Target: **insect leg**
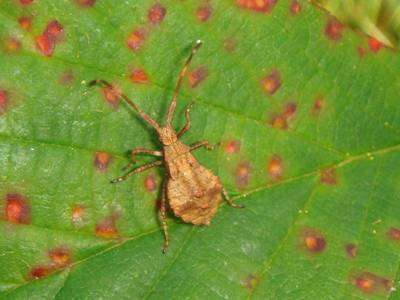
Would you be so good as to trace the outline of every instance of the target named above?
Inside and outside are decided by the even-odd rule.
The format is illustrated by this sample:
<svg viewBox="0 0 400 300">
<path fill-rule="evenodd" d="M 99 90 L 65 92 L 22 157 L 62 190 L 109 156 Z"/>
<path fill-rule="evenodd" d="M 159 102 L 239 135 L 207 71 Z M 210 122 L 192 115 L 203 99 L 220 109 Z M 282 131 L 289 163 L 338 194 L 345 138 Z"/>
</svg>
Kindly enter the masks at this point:
<svg viewBox="0 0 400 300">
<path fill-rule="evenodd" d="M 162 151 L 148 149 L 142 148 L 135 148 L 137 149 L 133 149 L 131 153 L 131 161 L 128 165 L 123 168 L 123 170 L 125 170 L 133 166 L 136 162 L 136 158 L 137 154 L 147 154 L 155 156 L 162 157 L 163 155 Z"/>
<path fill-rule="evenodd" d="M 161 126 L 153 119 L 146 113 L 139 108 L 139 106 L 134 103 L 129 97 L 122 93 L 117 93 L 122 99 L 136 111 L 137 111 L 142 118 L 143 119 L 150 125 L 158 131 L 162 130 L 161 129 Z M 106 87 L 110 89 L 115 90 L 115 88 L 108 82 L 102 79 L 96 79 L 96 80 L 89 81 L 88 86 L 100 85 L 98 86 Z"/>
<path fill-rule="evenodd" d="M 191 109 L 193 105 L 193 102 L 189 104 L 186 109 L 185 112 L 186 123 L 184 127 L 178 132 L 177 137 L 179 138 L 185 134 L 183 133 L 185 133 L 190 129 L 191 125 L 190 115 L 189 114 Z"/>
<path fill-rule="evenodd" d="M 228 204 L 230 206 L 234 208 L 244 208 L 244 205 L 234 203 L 230 197 L 229 196 L 225 188 L 223 188 L 222 192 L 226 201 Z"/>
<path fill-rule="evenodd" d="M 172 101 L 169 108 L 167 118 L 167 125 L 171 125 L 174 115 L 176 107 L 177 96 L 178 96 L 182 83 L 184 77 L 186 73 L 188 67 L 194 55 L 201 46 L 202 45 L 202 41 L 198 40 L 192 50 L 190 55 L 187 60 L 182 69 L 180 72 L 177 83 L 175 89 Z"/>
<path fill-rule="evenodd" d="M 212 145 L 206 140 L 205 140 L 203 141 L 202 141 L 195 143 L 191 145 L 190 146 L 190 151 L 193 151 L 199 148 L 204 147 L 208 150 L 211 150 L 216 149 L 214 148 L 220 144 Z"/>
<path fill-rule="evenodd" d="M 160 213 L 161 221 L 163 229 L 164 237 L 164 243 L 162 252 L 165 254 L 167 250 L 169 245 L 169 241 L 168 226 L 166 216 L 166 182 L 164 182 L 162 192 L 162 196 L 160 209 Z"/>
<path fill-rule="evenodd" d="M 109 182 L 113 183 L 117 183 L 121 182 L 125 180 L 129 177 L 133 175 L 141 172 L 145 170 L 149 169 L 153 167 L 159 166 L 163 164 L 163 161 L 154 161 L 156 162 L 149 163 L 141 166 L 135 169 L 120 177 L 114 179 Z"/>
</svg>

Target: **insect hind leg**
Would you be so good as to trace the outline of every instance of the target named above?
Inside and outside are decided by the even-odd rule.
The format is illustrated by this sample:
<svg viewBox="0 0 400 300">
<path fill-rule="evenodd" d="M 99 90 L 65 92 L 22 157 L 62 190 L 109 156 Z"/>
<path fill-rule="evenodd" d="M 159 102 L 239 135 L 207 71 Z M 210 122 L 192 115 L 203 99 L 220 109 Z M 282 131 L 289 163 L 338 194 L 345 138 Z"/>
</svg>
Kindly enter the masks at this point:
<svg viewBox="0 0 400 300">
<path fill-rule="evenodd" d="M 167 220 L 166 215 L 167 206 L 166 203 L 166 184 L 164 181 L 162 192 L 161 204 L 160 209 L 160 220 L 162 224 L 164 236 L 164 243 L 162 251 L 165 254 L 168 248 L 169 244 L 169 237 Z"/>
<path fill-rule="evenodd" d="M 230 206 L 234 208 L 244 208 L 244 205 L 240 204 L 237 204 L 233 202 L 233 201 L 228 194 L 225 188 L 223 188 L 222 192 L 224 196 L 225 200 L 228 204 Z"/>
</svg>

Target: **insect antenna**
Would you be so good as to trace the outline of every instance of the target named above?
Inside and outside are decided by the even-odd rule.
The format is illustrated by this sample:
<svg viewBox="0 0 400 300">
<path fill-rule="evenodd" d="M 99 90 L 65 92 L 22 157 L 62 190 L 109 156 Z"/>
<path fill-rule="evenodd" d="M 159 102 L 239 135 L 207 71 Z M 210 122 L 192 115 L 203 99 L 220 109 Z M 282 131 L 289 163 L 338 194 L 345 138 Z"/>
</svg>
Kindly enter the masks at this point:
<svg viewBox="0 0 400 300">
<path fill-rule="evenodd" d="M 129 97 L 122 93 L 118 93 L 119 97 L 121 98 L 136 111 L 137 111 L 142 118 L 150 125 L 158 131 L 162 130 L 161 129 L 161 126 L 152 118 L 149 115 L 139 108 L 139 106 L 132 101 Z M 115 90 L 115 88 L 108 82 L 102 79 L 97 79 L 89 82 L 88 85 L 90 87 L 96 85 L 100 85 L 100 86 L 109 88 L 113 90 Z"/>
<path fill-rule="evenodd" d="M 195 46 L 193 47 L 191 52 L 186 62 L 180 72 L 177 83 L 175 89 L 172 101 L 171 102 L 168 112 L 167 119 L 167 126 L 171 126 L 174 115 L 176 109 L 177 97 L 179 93 L 182 83 L 183 79 L 185 75 L 189 65 L 192 60 L 193 57 L 201 46 L 202 45 L 202 41 L 201 40 L 197 40 Z"/>
</svg>

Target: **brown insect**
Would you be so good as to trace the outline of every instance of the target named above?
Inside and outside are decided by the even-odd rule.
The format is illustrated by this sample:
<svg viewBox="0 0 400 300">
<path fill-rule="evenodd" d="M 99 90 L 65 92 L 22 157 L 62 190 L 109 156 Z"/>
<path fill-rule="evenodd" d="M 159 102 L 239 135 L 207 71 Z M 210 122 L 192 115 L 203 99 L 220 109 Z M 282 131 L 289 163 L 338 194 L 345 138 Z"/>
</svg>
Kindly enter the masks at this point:
<svg viewBox="0 0 400 300">
<path fill-rule="evenodd" d="M 201 46 L 203 42 L 197 41 L 180 73 L 175 89 L 172 101 L 169 107 L 166 126 L 159 125 L 156 121 L 143 111 L 131 100 L 126 95 L 119 93 L 120 97 L 129 104 L 132 108 L 138 112 L 142 119 L 155 129 L 159 135 L 159 139 L 163 145 L 162 151 L 139 148 L 132 150 L 131 161 L 127 167 L 131 167 L 136 161 L 137 154 L 146 154 L 163 157 L 163 160 L 153 162 L 146 164 L 134 169 L 122 176 L 111 181 L 111 183 L 118 183 L 123 181 L 133 175 L 156 166 L 165 166 L 167 177 L 163 184 L 160 212 L 164 235 L 164 242 L 163 253 L 168 249 L 169 241 L 168 228 L 166 218 L 167 198 L 169 204 L 176 216 L 181 217 L 185 222 L 197 225 L 203 224 L 208 225 L 215 214 L 222 199 L 221 193 L 224 195 L 225 199 L 230 206 L 237 208 L 241 208 L 244 206 L 235 204 L 229 197 L 219 178 L 198 162 L 191 152 L 202 147 L 210 150 L 214 148 L 209 142 L 205 140 L 189 145 L 185 145 L 179 139 L 191 128 L 190 114 L 191 104 L 186 108 L 185 112 L 186 124 L 178 133 L 174 130 L 172 123 L 177 103 L 177 98 L 185 75 L 188 67 L 194 55 Z M 113 85 L 102 79 L 90 81 L 89 86 L 98 85 L 112 89 Z"/>
</svg>

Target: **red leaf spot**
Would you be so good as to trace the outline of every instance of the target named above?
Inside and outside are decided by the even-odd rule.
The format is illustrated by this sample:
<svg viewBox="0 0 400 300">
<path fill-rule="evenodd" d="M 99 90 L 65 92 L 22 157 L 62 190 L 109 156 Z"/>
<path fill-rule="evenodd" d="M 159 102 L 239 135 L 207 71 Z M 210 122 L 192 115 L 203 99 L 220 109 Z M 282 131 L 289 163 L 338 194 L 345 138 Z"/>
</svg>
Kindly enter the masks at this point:
<svg viewBox="0 0 400 300">
<path fill-rule="evenodd" d="M 339 41 L 342 37 L 343 35 L 344 25 L 336 19 L 332 18 L 330 18 L 327 23 L 326 27 L 325 28 L 325 33 L 327 36 L 329 38 L 334 41 Z"/>
<path fill-rule="evenodd" d="M 206 66 L 202 66 L 190 72 L 189 77 L 189 82 L 191 87 L 194 88 L 198 86 L 208 75 L 208 69 Z"/>
<path fill-rule="evenodd" d="M 132 82 L 140 84 L 147 84 L 150 82 L 148 74 L 142 69 L 134 69 L 131 71 L 130 78 L 132 81 Z"/>
<path fill-rule="evenodd" d="M 61 248 L 57 248 L 50 250 L 48 254 L 51 260 L 53 266 L 57 268 L 63 268 L 67 266 L 71 263 L 71 252 L 68 248 L 62 247 Z"/>
<path fill-rule="evenodd" d="M 240 150 L 241 146 L 241 142 L 237 140 L 233 140 L 225 142 L 224 147 L 226 153 L 231 154 L 238 153 Z"/>
<path fill-rule="evenodd" d="M 314 106 L 313 111 L 314 115 L 318 116 L 321 112 L 326 106 L 326 100 L 322 98 L 317 98 L 314 103 Z"/>
<path fill-rule="evenodd" d="M 59 82 L 64 85 L 69 85 L 73 82 L 74 78 L 74 73 L 70 70 L 69 70 L 65 72 L 61 75 Z"/>
<path fill-rule="evenodd" d="M 19 0 L 20 4 L 26 6 L 24 5 L 28 5 L 32 3 L 34 1 L 32 0 Z"/>
<path fill-rule="evenodd" d="M 102 88 L 102 92 L 105 100 L 115 109 L 118 107 L 120 100 L 120 98 L 121 92 L 119 88 L 114 86 L 106 86 Z"/>
<path fill-rule="evenodd" d="M 111 160 L 111 156 L 109 153 L 100 151 L 96 153 L 95 159 L 94 163 L 97 169 L 101 171 L 105 171 L 107 168 Z"/>
<path fill-rule="evenodd" d="M 49 39 L 53 39 L 55 41 L 60 41 L 62 38 L 64 31 L 64 29 L 62 25 L 59 21 L 55 20 L 53 20 L 48 23 L 46 28 L 44 32 L 44 35 L 47 35 Z"/>
<path fill-rule="evenodd" d="M 329 185 L 336 185 L 337 183 L 337 178 L 336 169 L 332 168 L 328 168 L 328 169 L 321 170 L 320 179 L 322 183 Z"/>
<path fill-rule="evenodd" d="M 75 0 L 75 2 L 79 5 L 83 7 L 91 7 L 95 5 L 96 1 L 97 0 Z"/>
<path fill-rule="evenodd" d="M 48 276 L 51 270 L 50 269 L 48 266 L 38 266 L 31 269 L 30 274 L 33 279 L 39 279 Z"/>
<path fill-rule="evenodd" d="M 390 280 L 386 278 L 381 277 L 370 272 L 364 272 L 360 274 L 359 274 L 355 277 L 354 284 L 363 292 L 369 294 L 373 293 L 379 290 L 389 290 L 392 288 L 393 282 Z"/>
<path fill-rule="evenodd" d="M 7 38 L 4 43 L 6 51 L 9 53 L 18 53 L 21 48 L 21 44 L 20 40 L 14 37 L 9 37 L 11 38 Z"/>
<path fill-rule="evenodd" d="M 313 230 L 307 230 L 304 235 L 304 244 L 307 250 L 314 253 L 318 252 L 322 252 L 326 247 L 326 241 L 323 235 L 320 233 Z"/>
<path fill-rule="evenodd" d="M 213 9 L 210 3 L 207 1 L 208 2 L 198 7 L 196 14 L 197 17 L 200 21 L 204 22 L 208 21 L 211 16 L 213 12 Z"/>
<path fill-rule="evenodd" d="M 273 115 L 273 116 L 270 123 L 274 128 L 284 130 L 288 128 L 288 124 L 286 118 L 280 115 Z"/>
<path fill-rule="evenodd" d="M 6 219 L 10 222 L 17 224 L 30 224 L 31 220 L 31 207 L 25 198 L 21 195 L 17 193 L 9 193 L 6 197 Z"/>
<path fill-rule="evenodd" d="M 236 50 L 237 44 L 237 43 L 233 38 L 229 38 L 225 40 L 223 45 L 226 50 L 230 53 L 232 53 Z"/>
<path fill-rule="evenodd" d="M 274 179 L 278 179 L 282 177 L 283 171 L 283 164 L 282 160 L 280 156 L 275 154 L 269 162 L 268 165 L 268 172 L 270 176 Z"/>
<path fill-rule="evenodd" d="M 352 258 L 353 258 L 357 255 L 358 249 L 357 245 L 353 244 L 347 244 L 345 248 L 347 254 Z"/>
<path fill-rule="evenodd" d="M 237 166 L 236 173 L 236 183 L 239 189 L 244 188 L 249 184 L 249 183 L 251 175 L 251 169 L 252 169 L 249 162 L 245 161 L 246 162 L 242 162 Z"/>
<path fill-rule="evenodd" d="M 247 288 L 251 290 L 254 289 L 257 284 L 259 280 L 259 278 L 253 274 L 248 274 L 248 275 L 243 281 L 243 285 Z"/>
<path fill-rule="evenodd" d="M 145 32 L 143 28 L 141 28 L 136 30 L 128 36 L 127 42 L 127 46 L 134 51 L 138 51 L 142 47 L 145 40 Z"/>
<path fill-rule="evenodd" d="M 159 25 L 164 19 L 166 14 L 166 8 L 160 4 L 158 3 L 156 3 L 149 9 L 148 14 L 148 18 L 151 23 L 155 25 Z"/>
<path fill-rule="evenodd" d="M 0 88 L 0 115 L 6 111 L 7 106 L 9 98 L 8 92 L 5 90 Z"/>
<path fill-rule="evenodd" d="M 75 223 L 82 223 L 84 219 L 85 213 L 85 208 L 83 206 L 79 205 L 72 208 L 72 221 Z"/>
<path fill-rule="evenodd" d="M 37 46 L 41 52 L 44 56 L 51 57 L 54 51 L 55 47 L 55 43 L 54 39 L 50 38 L 50 36 L 45 34 L 39 35 L 41 36 L 36 37 L 36 42 Z"/>
<path fill-rule="evenodd" d="M 276 70 L 274 70 L 263 79 L 262 80 L 262 85 L 266 92 L 270 95 L 271 95 L 275 94 L 280 87 L 282 83 L 281 82 L 281 78 L 280 73 Z"/>
<path fill-rule="evenodd" d="M 114 214 L 114 215 L 108 218 L 107 218 L 96 224 L 96 234 L 99 236 L 107 238 L 115 238 L 119 236 L 119 233 L 117 228 L 116 227 L 116 220 L 120 217 L 116 214 Z"/>
<path fill-rule="evenodd" d="M 156 176 L 154 174 L 150 174 L 146 176 L 144 182 L 145 189 L 149 192 L 153 192 L 157 190 L 157 183 Z"/>
<path fill-rule="evenodd" d="M 391 227 L 388 232 L 388 236 L 392 239 L 396 241 L 400 241 L 400 229 L 392 227 Z"/>
<path fill-rule="evenodd" d="M 301 4 L 296 0 L 293 0 L 291 4 L 290 10 L 293 15 L 297 15 L 301 12 L 302 8 Z"/>
<path fill-rule="evenodd" d="M 382 43 L 378 40 L 372 37 L 371 36 L 368 40 L 369 47 L 372 52 L 377 53 L 384 47 L 384 44 Z"/>
<path fill-rule="evenodd" d="M 283 113 L 283 117 L 287 120 L 289 120 L 293 118 L 297 110 L 297 104 L 295 103 L 287 103 L 284 108 Z"/>
<path fill-rule="evenodd" d="M 19 22 L 21 28 L 25 30 L 30 31 L 32 28 L 32 17 L 26 16 L 22 16 L 18 18 L 18 22 Z"/>
<path fill-rule="evenodd" d="M 264 13 L 270 13 L 276 4 L 278 0 L 236 0 L 237 4 L 241 7 L 245 9 L 248 9 Z"/>
</svg>

